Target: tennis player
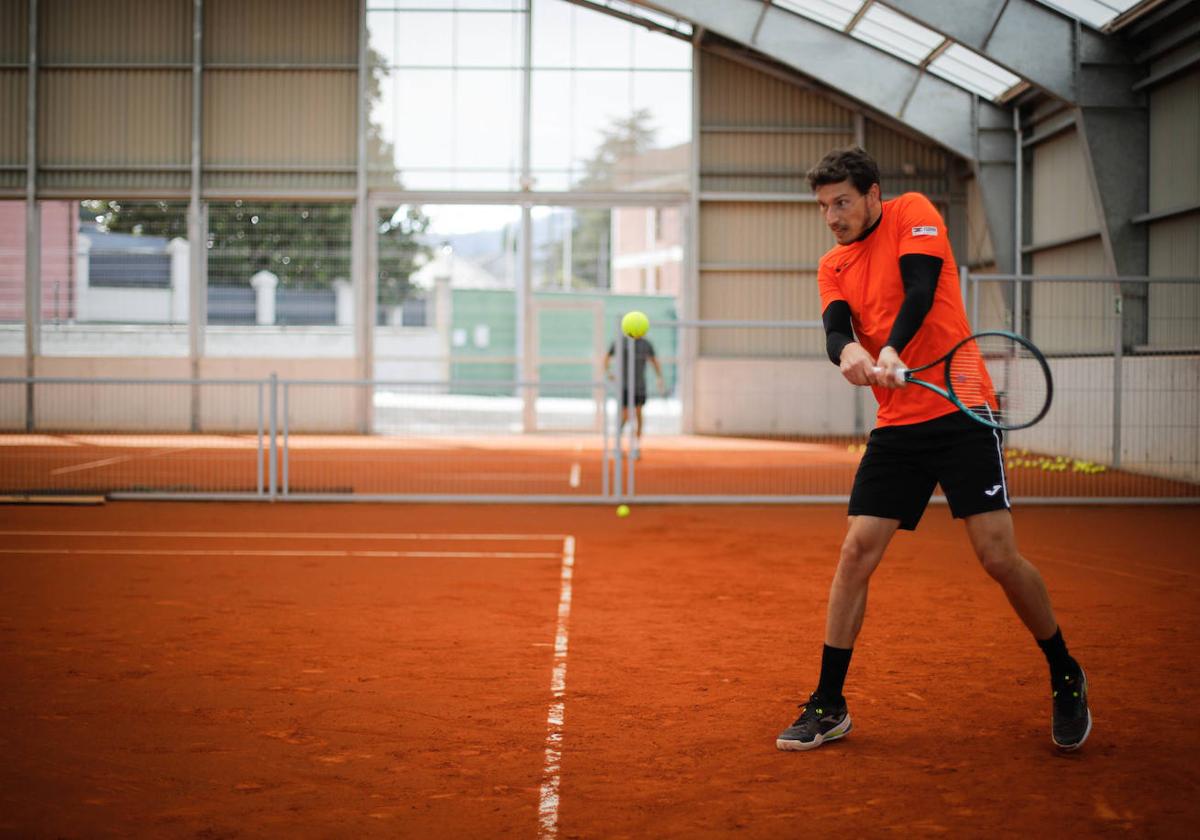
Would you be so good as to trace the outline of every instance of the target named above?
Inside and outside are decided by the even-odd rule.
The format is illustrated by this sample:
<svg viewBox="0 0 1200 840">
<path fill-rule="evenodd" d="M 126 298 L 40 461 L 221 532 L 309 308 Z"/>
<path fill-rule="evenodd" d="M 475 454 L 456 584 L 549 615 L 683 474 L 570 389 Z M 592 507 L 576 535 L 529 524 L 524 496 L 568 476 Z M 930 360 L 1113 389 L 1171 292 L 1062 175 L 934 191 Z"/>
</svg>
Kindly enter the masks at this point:
<svg viewBox="0 0 1200 840">
<path fill-rule="evenodd" d="M 665 378 L 653 345 L 648 339 L 641 337 L 633 340 L 634 360 L 634 389 L 633 397 L 636 420 L 635 432 L 636 438 L 633 453 L 635 459 L 640 458 L 641 442 L 643 422 L 643 408 L 647 399 L 646 366 L 648 361 L 654 368 L 660 392 L 665 393 Z M 629 418 L 629 393 L 626 370 L 622 369 L 619 376 L 620 386 L 621 421 L 620 425 L 622 429 Z M 612 378 L 609 369 L 617 348 L 615 342 L 610 344 L 603 362 L 606 377 Z"/>
<path fill-rule="evenodd" d="M 985 571 L 1000 584 L 1018 616 L 1036 639 L 1049 664 L 1052 700 L 1052 741 L 1064 751 L 1080 748 L 1092 730 L 1085 674 L 1066 647 L 1041 574 L 1018 552 L 1004 471 L 1001 433 L 969 419 L 949 402 L 925 388 L 899 386 L 895 377 L 898 367 L 914 368 L 937 359 L 970 333 L 944 221 L 927 197 L 913 192 L 883 202 L 878 165 L 861 147 L 832 150 L 807 176 L 836 244 L 819 262 L 818 278 L 829 357 L 850 384 L 871 387 L 879 403 L 876 422 L 857 472 L 850 497 L 848 526 L 830 592 L 819 682 L 797 720 L 777 737 L 776 746 L 784 750 L 808 750 L 846 735 L 852 727 L 843 689 L 854 645 L 864 618 L 869 580 L 897 529 L 915 530 L 936 485 L 941 485 L 953 516 L 963 520 L 972 546 Z"/>
</svg>

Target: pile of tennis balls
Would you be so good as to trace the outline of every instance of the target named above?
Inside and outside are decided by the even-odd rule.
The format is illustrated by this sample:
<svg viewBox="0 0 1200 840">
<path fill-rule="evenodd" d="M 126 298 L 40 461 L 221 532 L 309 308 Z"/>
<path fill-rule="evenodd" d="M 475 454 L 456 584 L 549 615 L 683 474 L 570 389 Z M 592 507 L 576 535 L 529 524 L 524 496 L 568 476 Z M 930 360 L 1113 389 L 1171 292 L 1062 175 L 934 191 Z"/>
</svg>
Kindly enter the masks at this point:
<svg viewBox="0 0 1200 840">
<path fill-rule="evenodd" d="M 1045 456 L 1033 455 L 1026 449 L 1015 449 L 1007 452 L 1006 468 L 1011 471 L 1017 468 L 1025 468 L 1038 469 L 1049 472 L 1064 472 L 1069 469 L 1074 473 L 1089 475 L 1106 472 L 1107 467 L 1090 461 L 1070 458 L 1066 456 Z"/>
</svg>

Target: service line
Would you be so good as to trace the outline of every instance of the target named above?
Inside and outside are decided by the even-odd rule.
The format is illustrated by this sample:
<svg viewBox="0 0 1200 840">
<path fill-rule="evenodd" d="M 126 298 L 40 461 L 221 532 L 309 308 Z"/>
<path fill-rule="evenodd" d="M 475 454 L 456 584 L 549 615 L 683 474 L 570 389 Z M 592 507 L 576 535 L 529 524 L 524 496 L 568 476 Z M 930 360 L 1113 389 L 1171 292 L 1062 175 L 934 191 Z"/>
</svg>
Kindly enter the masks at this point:
<svg viewBox="0 0 1200 840">
<path fill-rule="evenodd" d="M 296 540 L 310 539 L 428 541 L 432 540 L 459 541 L 563 541 L 565 534 L 501 534 L 425 533 L 331 532 L 302 532 L 284 531 L 262 532 L 216 531 L 152 531 L 130 530 L 2 530 L 0 536 L 65 537 L 106 537 L 127 538 L 132 537 L 210 539 L 253 539 Z"/>
<path fill-rule="evenodd" d="M 570 614 L 575 546 L 574 536 L 565 536 L 563 543 L 560 594 L 554 648 L 554 661 L 551 684 L 552 701 L 548 710 L 544 766 L 539 805 L 539 838 L 557 838 L 562 744 L 564 726 L 566 661 L 568 645 L 568 627 Z"/>
<path fill-rule="evenodd" d="M 557 558 L 560 554 L 552 552 L 430 551 L 345 550 L 265 549 L 120 549 L 85 548 L 74 549 L 62 548 L 0 548 L 0 555 L 56 556 L 61 555 L 108 556 L 192 557 L 330 557 L 454 559 L 463 558 L 526 559 Z"/>
</svg>

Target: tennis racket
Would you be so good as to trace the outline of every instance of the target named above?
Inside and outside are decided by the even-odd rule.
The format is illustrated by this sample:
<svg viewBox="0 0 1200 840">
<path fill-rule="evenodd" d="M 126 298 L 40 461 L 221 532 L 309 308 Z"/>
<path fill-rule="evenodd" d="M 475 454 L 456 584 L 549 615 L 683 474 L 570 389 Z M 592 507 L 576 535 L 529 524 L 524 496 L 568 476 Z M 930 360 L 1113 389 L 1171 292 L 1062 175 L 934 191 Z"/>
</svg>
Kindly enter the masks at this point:
<svg viewBox="0 0 1200 840">
<path fill-rule="evenodd" d="M 1050 369 L 1043 355 L 1028 339 L 1006 331 L 983 331 L 962 340 L 938 360 L 917 368 L 897 370 L 897 382 L 920 385 L 944 397 L 975 421 L 994 429 L 1011 430 L 1029 427 L 1041 420 L 1049 409 L 1054 391 Z M 915 375 L 927 371 L 932 372 L 941 369 L 942 383 L 926 381 Z"/>
</svg>

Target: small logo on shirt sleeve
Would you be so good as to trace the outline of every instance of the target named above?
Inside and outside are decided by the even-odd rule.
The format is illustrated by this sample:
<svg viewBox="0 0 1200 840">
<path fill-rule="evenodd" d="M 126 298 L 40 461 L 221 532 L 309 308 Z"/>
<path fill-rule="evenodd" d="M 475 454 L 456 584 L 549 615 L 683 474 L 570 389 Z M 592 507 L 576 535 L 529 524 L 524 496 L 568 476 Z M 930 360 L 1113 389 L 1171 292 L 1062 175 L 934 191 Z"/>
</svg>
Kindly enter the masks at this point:
<svg viewBox="0 0 1200 840">
<path fill-rule="evenodd" d="M 938 226 L 916 226 L 911 229 L 911 234 L 913 238 L 922 237 L 934 237 L 938 236 Z"/>
</svg>

